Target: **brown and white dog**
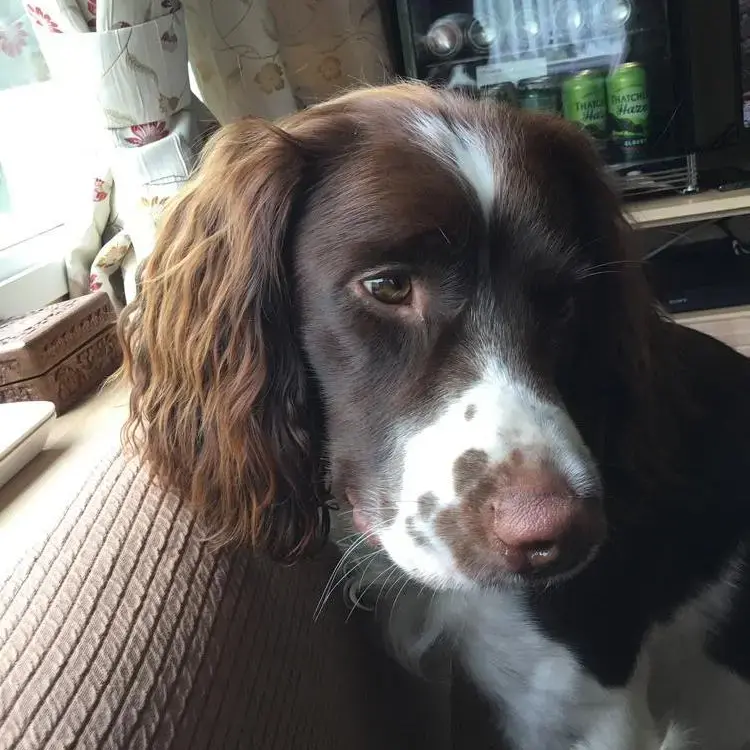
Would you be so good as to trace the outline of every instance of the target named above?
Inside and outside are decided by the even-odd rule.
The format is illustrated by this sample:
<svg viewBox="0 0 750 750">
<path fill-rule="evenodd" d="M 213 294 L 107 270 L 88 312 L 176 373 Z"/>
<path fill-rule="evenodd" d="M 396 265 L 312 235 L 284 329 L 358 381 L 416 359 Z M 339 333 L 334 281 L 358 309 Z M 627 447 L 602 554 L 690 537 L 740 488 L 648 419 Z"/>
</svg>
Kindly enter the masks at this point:
<svg viewBox="0 0 750 750">
<path fill-rule="evenodd" d="M 496 710 L 497 726 L 515 750 L 646 750 L 689 747 L 737 750 L 750 740 L 750 584 L 744 567 L 750 530 L 750 363 L 729 348 L 665 320 L 656 308 L 617 201 L 585 136 L 559 119 L 533 115 L 412 84 L 353 92 L 272 125 L 249 119 L 227 126 L 214 137 L 193 180 L 168 212 L 155 251 L 144 267 L 140 295 L 121 322 L 127 375 L 133 384 L 130 428 L 155 473 L 190 500 L 219 541 L 251 544 L 287 560 L 311 551 L 328 534 L 332 500 L 349 502 L 358 531 L 413 580 L 434 590 L 429 621 L 450 638 L 465 669 Z"/>
</svg>

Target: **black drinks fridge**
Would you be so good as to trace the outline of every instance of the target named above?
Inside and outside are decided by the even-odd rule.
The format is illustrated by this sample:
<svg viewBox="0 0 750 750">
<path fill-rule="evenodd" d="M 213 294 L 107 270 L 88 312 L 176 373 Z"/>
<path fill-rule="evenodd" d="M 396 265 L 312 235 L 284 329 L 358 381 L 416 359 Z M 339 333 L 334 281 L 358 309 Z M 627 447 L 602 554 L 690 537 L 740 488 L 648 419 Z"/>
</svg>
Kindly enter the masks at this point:
<svg viewBox="0 0 750 750">
<path fill-rule="evenodd" d="M 697 189 L 696 154 L 738 143 L 743 136 L 743 44 L 739 15 L 748 0 L 398 0 L 398 17 L 407 75 L 478 97 L 489 97 L 528 109 L 551 112 L 574 121 L 588 131 L 607 162 L 622 177 L 623 190 L 630 195 Z"/>
</svg>

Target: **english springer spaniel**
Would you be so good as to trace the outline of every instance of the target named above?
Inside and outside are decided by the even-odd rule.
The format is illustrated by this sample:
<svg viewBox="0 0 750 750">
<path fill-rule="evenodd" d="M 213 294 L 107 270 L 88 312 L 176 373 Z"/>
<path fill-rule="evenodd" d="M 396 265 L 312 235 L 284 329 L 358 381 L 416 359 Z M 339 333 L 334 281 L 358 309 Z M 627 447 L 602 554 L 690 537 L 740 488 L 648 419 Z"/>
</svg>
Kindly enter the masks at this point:
<svg viewBox="0 0 750 750">
<path fill-rule="evenodd" d="M 250 544 L 287 561 L 309 552 L 327 536 L 334 502 L 350 504 L 360 538 L 433 594 L 426 629 L 448 637 L 465 672 L 492 707 L 498 732 L 513 750 L 738 750 L 750 742 L 750 586 L 747 570 L 750 503 L 750 362 L 717 341 L 676 325 L 658 312 L 617 200 L 587 139 L 572 124 L 411 84 L 355 91 L 270 125 L 251 118 L 226 126 L 214 137 L 192 181 L 168 211 L 156 248 L 143 269 L 140 295 L 122 319 L 121 332 L 132 393 L 129 433 L 159 478 L 191 500 L 217 541 Z"/>
</svg>

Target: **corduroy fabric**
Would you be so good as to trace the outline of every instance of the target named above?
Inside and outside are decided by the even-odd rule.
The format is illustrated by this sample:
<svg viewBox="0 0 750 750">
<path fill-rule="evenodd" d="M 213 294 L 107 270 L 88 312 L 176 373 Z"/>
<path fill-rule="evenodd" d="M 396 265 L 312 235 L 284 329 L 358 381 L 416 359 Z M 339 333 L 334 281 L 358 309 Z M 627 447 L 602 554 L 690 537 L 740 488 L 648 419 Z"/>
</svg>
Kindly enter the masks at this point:
<svg viewBox="0 0 750 750">
<path fill-rule="evenodd" d="M 394 666 L 371 641 L 359 613 L 350 618 L 341 596 L 333 596 L 316 622 L 312 611 L 336 561 L 336 551 L 327 548 L 316 560 L 287 567 L 261 560 L 246 550 L 213 552 L 202 539 L 190 512 L 172 495 L 154 486 L 141 466 L 117 453 L 96 470 L 47 540 L 32 551 L 0 586 L 0 749 L 29 750 L 73 748 L 186 748 L 253 748 L 257 750 L 411 750 L 440 748 L 449 743 L 450 711 Z"/>
</svg>

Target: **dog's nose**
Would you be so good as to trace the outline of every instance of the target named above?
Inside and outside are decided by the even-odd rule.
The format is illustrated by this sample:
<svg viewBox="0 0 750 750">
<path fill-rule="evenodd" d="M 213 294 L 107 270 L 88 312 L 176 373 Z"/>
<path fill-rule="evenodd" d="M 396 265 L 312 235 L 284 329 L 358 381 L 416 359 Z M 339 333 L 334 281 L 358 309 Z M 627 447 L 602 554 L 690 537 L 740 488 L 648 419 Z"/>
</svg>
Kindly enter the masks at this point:
<svg viewBox="0 0 750 750">
<path fill-rule="evenodd" d="M 603 535 L 603 519 L 598 502 L 591 498 L 582 498 L 575 493 L 559 473 L 545 468 L 525 472 L 521 480 L 499 490 L 491 500 L 492 516 L 492 531 L 505 566 L 515 573 L 535 572 L 544 573 L 572 568 L 584 560 Z"/>
</svg>

